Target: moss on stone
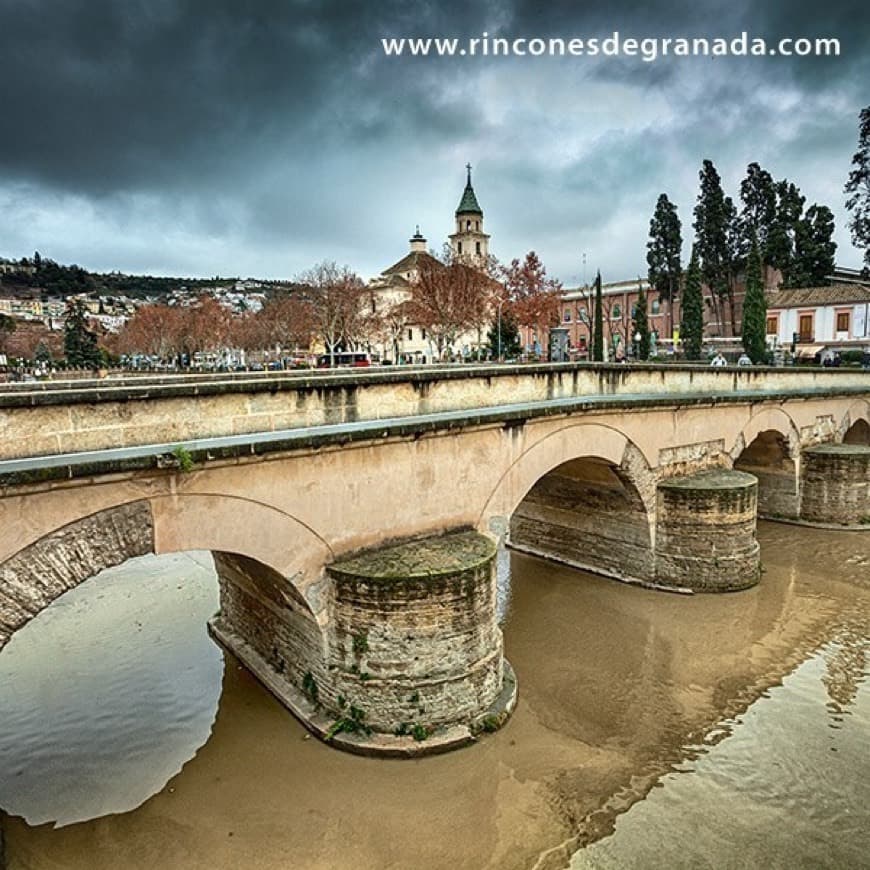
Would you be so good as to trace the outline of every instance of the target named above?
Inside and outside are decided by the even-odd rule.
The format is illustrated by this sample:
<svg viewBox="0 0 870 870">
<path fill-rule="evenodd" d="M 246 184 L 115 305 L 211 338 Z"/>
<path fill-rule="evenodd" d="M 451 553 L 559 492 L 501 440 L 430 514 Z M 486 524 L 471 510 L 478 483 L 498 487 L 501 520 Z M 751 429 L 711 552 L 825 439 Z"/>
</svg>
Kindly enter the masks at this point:
<svg viewBox="0 0 870 870">
<path fill-rule="evenodd" d="M 747 473 L 728 469 L 716 469 L 695 474 L 667 479 L 659 483 L 658 487 L 664 489 L 695 490 L 723 490 L 743 488 L 749 488 L 757 484 L 757 477 Z"/>
<path fill-rule="evenodd" d="M 870 445 L 837 443 L 838 444 L 830 443 L 807 448 L 803 451 L 806 454 L 831 455 L 840 456 L 852 456 L 859 457 L 870 456 Z"/>
<path fill-rule="evenodd" d="M 406 579 L 443 577 L 478 569 L 494 557 L 496 550 L 495 542 L 480 533 L 466 531 L 409 541 L 386 547 L 366 551 L 331 565 L 327 568 L 334 576 L 352 579 L 392 581 Z"/>
</svg>

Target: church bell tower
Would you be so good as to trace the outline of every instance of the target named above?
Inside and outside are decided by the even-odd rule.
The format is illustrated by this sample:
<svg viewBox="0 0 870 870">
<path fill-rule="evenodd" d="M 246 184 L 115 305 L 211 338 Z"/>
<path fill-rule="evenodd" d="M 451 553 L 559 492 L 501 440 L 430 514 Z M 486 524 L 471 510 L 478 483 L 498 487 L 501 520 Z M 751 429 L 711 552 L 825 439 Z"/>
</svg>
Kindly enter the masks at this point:
<svg viewBox="0 0 870 870">
<path fill-rule="evenodd" d="M 455 257 L 475 266 L 484 266 L 489 253 L 488 245 L 490 237 L 483 230 L 483 213 L 475 194 L 471 180 L 471 164 L 467 164 L 467 182 L 458 207 L 455 213 L 456 231 L 449 236 L 450 245 Z"/>
</svg>

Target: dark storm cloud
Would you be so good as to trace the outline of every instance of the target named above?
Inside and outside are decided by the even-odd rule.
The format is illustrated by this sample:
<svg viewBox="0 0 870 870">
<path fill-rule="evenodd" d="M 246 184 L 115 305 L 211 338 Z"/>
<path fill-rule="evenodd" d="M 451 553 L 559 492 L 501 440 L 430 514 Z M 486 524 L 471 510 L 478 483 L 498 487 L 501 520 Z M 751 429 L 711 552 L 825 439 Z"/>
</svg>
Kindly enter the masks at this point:
<svg viewBox="0 0 870 870">
<path fill-rule="evenodd" d="M 580 250 L 594 249 L 595 258 L 612 273 L 642 268 L 646 223 L 659 191 L 671 192 L 688 224 L 701 158 L 715 158 L 733 192 L 745 163 L 756 158 L 831 203 L 843 224 L 840 192 L 855 142 L 857 111 L 868 102 L 870 18 L 848 3 L 673 3 L 642 7 L 626 3 L 455 2 L 316 3 L 303 0 L 147 2 L 0 0 L 0 203 L 8 218 L 0 227 L 0 255 L 18 255 L 36 247 L 95 267 L 288 275 L 323 257 L 344 259 L 368 275 L 400 256 L 412 223 L 422 221 L 436 247 L 447 233 L 467 158 L 480 165 L 479 188 L 496 252 L 506 258 L 535 246 L 558 274 L 570 275 Z M 381 36 L 606 36 L 616 29 L 624 36 L 797 36 L 841 38 L 843 55 L 837 59 L 664 59 L 650 65 L 638 59 L 387 59 L 380 51 Z"/>
</svg>

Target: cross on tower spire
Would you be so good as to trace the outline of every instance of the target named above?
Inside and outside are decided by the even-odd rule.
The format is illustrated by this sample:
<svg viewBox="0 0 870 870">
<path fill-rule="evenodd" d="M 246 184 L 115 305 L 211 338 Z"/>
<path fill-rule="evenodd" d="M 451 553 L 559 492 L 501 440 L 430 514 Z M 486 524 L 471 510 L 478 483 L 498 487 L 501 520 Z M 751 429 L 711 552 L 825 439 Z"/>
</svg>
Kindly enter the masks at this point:
<svg viewBox="0 0 870 870">
<path fill-rule="evenodd" d="M 467 174 L 467 182 L 469 186 L 471 183 L 471 173 L 472 165 L 469 163 L 466 164 Z"/>
</svg>

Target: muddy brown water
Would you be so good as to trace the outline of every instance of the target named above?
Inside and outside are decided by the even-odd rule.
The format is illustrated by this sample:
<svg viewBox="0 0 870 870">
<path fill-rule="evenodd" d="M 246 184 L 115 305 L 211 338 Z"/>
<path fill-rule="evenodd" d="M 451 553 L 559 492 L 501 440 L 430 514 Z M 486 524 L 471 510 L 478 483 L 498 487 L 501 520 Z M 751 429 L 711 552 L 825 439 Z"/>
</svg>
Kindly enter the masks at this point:
<svg viewBox="0 0 870 870">
<path fill-rule="evenodd" d="M 870 867 L 870 616 L 870 535 L 759 524 L 765 573 L 758 588 L 729 595 L 682 596 L 634 588 L 516 554 L 499 557 L 506 651 L 521 684 L 517 712 L 504 730 L 454 754 L 413 761 L 376 760 L 345 755 L 313 739 L 237 662 L 208 639 L 203 622 L 217 607 L 217 586 L 207 553 L 139 559 L 99 576 L 61 599 L 17 635 L 0 656 L 0 804 L 11 816 L 5 821 L 9 870 L 156 868 L 617 868 Z"/>
</svg>

